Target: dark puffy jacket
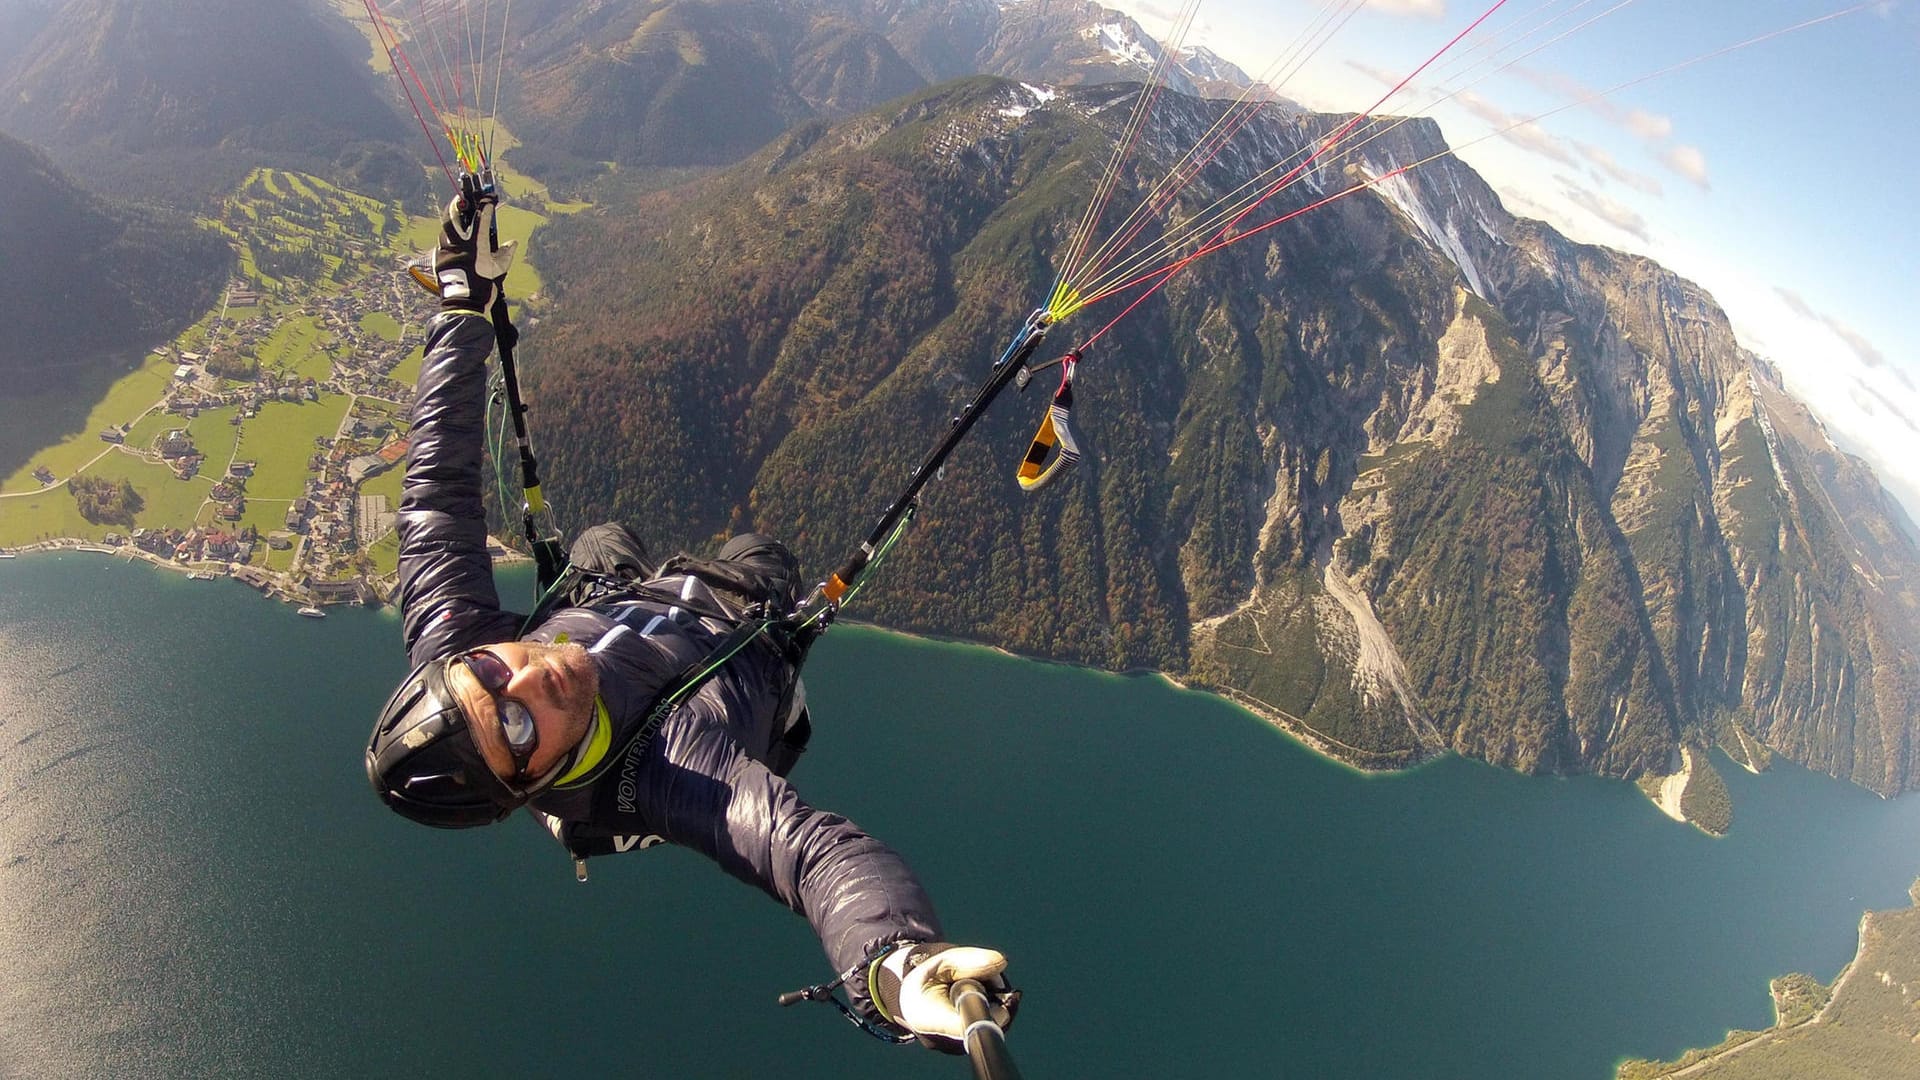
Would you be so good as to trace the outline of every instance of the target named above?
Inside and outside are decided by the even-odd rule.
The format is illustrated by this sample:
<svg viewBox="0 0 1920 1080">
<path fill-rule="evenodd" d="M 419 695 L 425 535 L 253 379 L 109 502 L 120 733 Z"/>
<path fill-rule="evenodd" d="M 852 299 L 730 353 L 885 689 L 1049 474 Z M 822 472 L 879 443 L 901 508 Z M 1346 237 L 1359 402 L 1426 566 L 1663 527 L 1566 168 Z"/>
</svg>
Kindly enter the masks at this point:
<svg viewBox="0 0 1920 1080">
<path fill-rule="evenodd" d="M 741 880 L 757 886 L 809 919 L 836 972 L 848 970 L 889 942 L 942 937 L 931 902 L 901 857 L 842 817 L 812 807 L 765 764 L 786 718 L 776 714 L 792 670 L 773 648 L 756 645 L 740 653 L 646 740 L 606 766 L 592 783 L 550 790 L 532 803 L 557 831 L 618 838 L 611 846 L 623 851 L 650 835 L 698 851 Z M 709 650 L 728 625 L 665 602 L 617 595 L 557 611 L 528 633 L 520 632 L 523 616 L 502 610 L 492 575 L 482 506 L 485 361 L 494 343 L 491 325 L 477 315 L 441 314 L 431 324 L 414 410 L 405 487 L 398 516 L 400 597 L 407 650 L 414 665 L 489 643 L 513 640 L 578 643 L 588 648 L 598 671 L 606 728 L 598 733 L 616 751 L 643 720 L 657 690 Z M 647 583 L 651 590 L 687 597 L 689 608 L 711 611 L 726 604 L 696 578 L 668 577 Z M 858 1006 L 867 1007 L 864 976 L 847 982 Z"/>
</svg>

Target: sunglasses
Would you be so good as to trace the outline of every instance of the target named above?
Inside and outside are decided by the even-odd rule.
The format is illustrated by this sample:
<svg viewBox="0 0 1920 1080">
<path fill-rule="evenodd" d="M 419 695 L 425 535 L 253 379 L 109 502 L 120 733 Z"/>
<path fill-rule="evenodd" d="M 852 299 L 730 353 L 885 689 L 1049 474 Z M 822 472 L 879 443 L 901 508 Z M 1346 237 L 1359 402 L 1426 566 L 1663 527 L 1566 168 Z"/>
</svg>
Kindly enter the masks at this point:
<svg viewBox="0 0 1920 1080">
<path fill-rule="evenodd" d="M 496 655 L 485 649 L 478 649 L 457 657 L 494 701 L 501 734 L 515 766 L 515 772 L 505 780 L 511 786 L 522 786 L 531 778 L 528 774 L 529 763 L 539 744 L 537 727 L 530 710 L 521 702 L 502 694 L 514 675 L 513 669 Z"/>
</svg>

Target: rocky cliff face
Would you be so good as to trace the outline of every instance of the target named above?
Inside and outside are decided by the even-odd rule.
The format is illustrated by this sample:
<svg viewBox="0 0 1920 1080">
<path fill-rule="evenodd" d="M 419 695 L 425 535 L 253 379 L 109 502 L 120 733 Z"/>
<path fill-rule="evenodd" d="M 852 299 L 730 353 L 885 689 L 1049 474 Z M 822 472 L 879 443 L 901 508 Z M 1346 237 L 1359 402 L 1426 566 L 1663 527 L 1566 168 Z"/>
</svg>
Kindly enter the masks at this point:
<svg viewBox="0 0 1920 1080">
<path fill-rule="evenodd" d="M 1156 667 L 1233 696 L 1332 753 L 1369 765 L 1398 765 L 1449 749 L 1529 771 L 1633 774 L 1663 769 L 1680 745 L 1721 744 L 1742 761 L 1772 749 L 1884 793 L 1915 785 L 1915 546 L 1881 490 L 1736 342 L 1710 296 L 1647 260 L 1580 245 L 1509 213 L 1471 170 L 1445 157 L 1200 261 L 1101 340 L 1075 386 L 1087 463 L 1065 484 L 1025 499 L 1008 480 L 1033 418 L 993 414 L 927 501 L 920 528 L 862 600 L 862 617 L 1110 667 Z M 1015 84 L 972 79 L 839 124 L 801 128 L 709 186 L 555 227 L 554 315 L 534 389 L 577 420 L 553 450 L 557 475 L 587 475 L 579 513 L 647 518 L 669 544 L 752 524 L 790 536 L 815 569 L 843 554 L 1038 295 L 1125 118 L 1127 87 L 1090 87 L 1044 101 Z M 1147 230 L 1162 229 L 1330 131 L 1337 119 L 1273 105 Z M 1283 213 L 1442 149 L 1436 127 L 1388 122 L 1353 158 L 1321 162 L 1273 207 Z M 1225 103 L 1170 96 L 1140 152 L 1148 180 L 1206 131 Z"/>
<path fill-rule="evenodd" d="M 1916 601 L 1909 580 L 1920 560 L 1900 512 L 1861 463 L 1841 453 L 1770 368 L 1740 347 L 1711 296 L 1648 260 L 1571 243 L 1540 224 L 1513 219 L 1471 171 L 1447 159 L 1385 182 L 1379 189 L 1408 229 L 1455 269 L 1463 301 L 1432 355 L 1365 419 L 1364 462 L 1333 510 L 1339 523 L 1321 560 L 1325 594 L 1366 597 L 1395 648 L 1362 652 L 1343 643 L 1369 634 L 1367 607 L 1348 602 L 1319 636 L 1334 655 L 1352 654 L 1353 685 L 1374 688 L 1367 706 L 1409 718 L 1409 732 L 1383 747 L 1411 756 L 1434 744 L 1426 717 L 1450 748 L 1527 768 L 1624 772 L 1660 767 L 1673 743 L 1718 743 L 1747 761 L 1757 740 L 1799 761 L 1887 794 L 1914 785 Z M 1452 521 L 1436 518 L 1516 462 L 1483 443 L 1463 452 L 1459 436 L 1511 379 L 1533 400 L 1498 426 L 1511 434 L 1532 423 L 1530 444 L 1508 443 L 1539 466 L 1495 503 L 1539 493 L 1514 535 L 1488 535 L 1476 524 L 1495 508 L 1481 501 Z M 1414 122 L 1368 145 L 1356 171 L 1376 177 L 1445 149 L 1432 127 Z M 1223 663 L 1229 688 L 1246 665 L 1231 662 L 1236 620 L 1201 628 L 1196 654 Z M 1532 606 L 1522 632 L 1542 631 L 1537 640 L 1501 642 L 1513 605 Z M 1310 717 L 1318 697 L 1266 704 Z"/>
</svg>

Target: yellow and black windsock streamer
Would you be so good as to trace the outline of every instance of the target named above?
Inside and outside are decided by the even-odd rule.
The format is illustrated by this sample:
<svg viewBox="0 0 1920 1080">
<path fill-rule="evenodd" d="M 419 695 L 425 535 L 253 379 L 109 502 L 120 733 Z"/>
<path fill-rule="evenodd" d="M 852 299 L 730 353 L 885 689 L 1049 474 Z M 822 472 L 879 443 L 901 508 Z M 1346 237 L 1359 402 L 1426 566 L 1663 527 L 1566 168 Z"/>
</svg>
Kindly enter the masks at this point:
<svg viewBox="0 0 1920 1080">
<path fill-rule="evenodd" d="M 430 255 L 409 263 L 406 269 L 411 279 L 424 290 L 437 297 L 441 295 L 441 288 L 432 271 L 432 263 Z"/>
<path fill-rule="evenodd" d="M 1078 354 L 1068 353 L 1057 361 L 1063 368 L 1061 381 L 1050 405 L 1018 469 L 1017 478 L 1020 487 L 1025 493 L 1038 491 L 1069 470 L 1080 457 L 1079 448 L 1071 430 L 1072 386 Z"/>
</svg>

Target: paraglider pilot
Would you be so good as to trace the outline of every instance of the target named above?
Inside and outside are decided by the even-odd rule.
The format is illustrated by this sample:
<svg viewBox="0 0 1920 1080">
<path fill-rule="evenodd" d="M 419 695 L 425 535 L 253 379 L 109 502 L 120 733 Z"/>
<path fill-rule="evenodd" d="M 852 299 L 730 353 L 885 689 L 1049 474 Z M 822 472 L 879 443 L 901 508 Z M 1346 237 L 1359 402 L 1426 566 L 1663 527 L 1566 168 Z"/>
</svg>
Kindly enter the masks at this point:
<svg viewBox="0 0 1920 1080">
<path fill-rule="evenodd" d="M 405 643 L 413 669 L 381 712 L 365 756 L 370 781 L 386 805 L 410 820 L 444 829 L 489 825 L 526 806 L 579 858 L 666 842 L 689 847 L 808 918 L 852 1002 L 850 1017 L 875 1032 L 954 1051 L 964 1027 L 947 990 L 957 979 L 982 979 L 1003 1023 L 1017 1004 L 998 951 L 946 945 L 930 899 L 900 856 L 844 818 L 810 806 L 785 779 L 811 731 L 793 651 L 765 638 L 744 646 L 674 708 L 659 706 L 660 693 L 713 659 L 712 649 L 755 603 L 792 609 L 801 585 L 797 561 L 779 542 L 753 534 L 735 537 L 714 560 L 679 558 L 657 568 L 631 530 L 607 524 L 589 530 L 574 543 L 571 591 L 531 619 L 501 609 L 493 579 L 482 502 L 486 364 L 496 337 L 487 317 L 513 259 L 512 243 L 495 248 L 491 193 L 450 205 L 435 260 L 442 308 L 429 325 L 398 522 L 400 598 Z"/>
</svg>

